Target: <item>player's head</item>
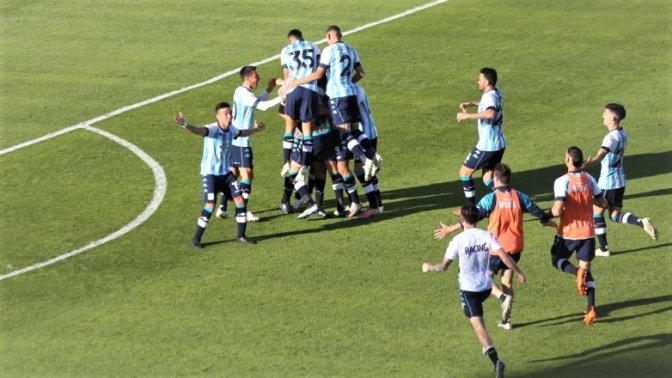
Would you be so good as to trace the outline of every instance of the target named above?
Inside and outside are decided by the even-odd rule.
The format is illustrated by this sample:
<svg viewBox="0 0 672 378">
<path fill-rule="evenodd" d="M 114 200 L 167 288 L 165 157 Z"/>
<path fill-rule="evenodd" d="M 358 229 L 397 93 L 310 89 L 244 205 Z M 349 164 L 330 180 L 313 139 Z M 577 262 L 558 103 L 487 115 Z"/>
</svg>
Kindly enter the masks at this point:
<svg viewBox="0 0 672 378">
<path fill-rule="evenodd" d="M 228 127 L 231 123 L 232 119 L 232 114 L 230 104 L 226 102 L 220 102 L 215 106 L 216 118 L 220 126 Z"/>
<path fill-rule="evenodd" d="M 495 165 L 493 170 L 493 174 L 496 181 L 503 185 L 509 185 L 511 178 L 512 173 L 510 168 L 507 164 L 499 163 Z"/>
<path fill-rule="evenodd" d="M 581 149 L 575 146 L 573 146 L 568 148 L 566 155 L 565 161 L 567 166 L 571 170 L 580 169 L 584 161 L 583 160 L 583 154 Z"/>
<path fill-rule="evenodd" d="M 461 221 L 466 224 L 472 225 L 476 225 L 478 221 L 478 210 L 475 204 L 469 203 L 463 205 L 460 211 Z"/>
<path fill-rule="evenodd" d="M 296 41 L 301 41 L 303 40 L 302 33 L 300 30 L 296 29 L 291 29 L 293 30 L 290 30 L 287 37 L 288 39 L 288 43 L 290 44 Z"/>
<path fill-rule="evenodd" d="M 479 90 L 483 91 L 489 88 L 495 88 L 497 83 L 497 72 L 494 68 L 483 67 L 480 71 L 478 83 L 479 86 Z"/>
<path fill-rule="evenodd" d="M 608 103 L 605 107 L 603 114 L 603 122 L 605 126 L 610 126 L 608 125 L 614 124 L 618 125 L 626 116 L 626 111 L 623 105 L 615 103 Z"/>
<path fill-rule="evenodd" d="M 256 89 L 259 81 L 259 75 L 255 66 L 244 66 L 239 72 L 242 82 L 248 86 L 252 89 Z"/>
<path fill-rule="evenodd" d="M 326 36 L 327 42 L 330 45 L 337 42 L 341 41 L 342 37 L 341 29 L 337 26 L 336 25 L 333 25 L 329 26 L 326 32 Z"/>
</svg>

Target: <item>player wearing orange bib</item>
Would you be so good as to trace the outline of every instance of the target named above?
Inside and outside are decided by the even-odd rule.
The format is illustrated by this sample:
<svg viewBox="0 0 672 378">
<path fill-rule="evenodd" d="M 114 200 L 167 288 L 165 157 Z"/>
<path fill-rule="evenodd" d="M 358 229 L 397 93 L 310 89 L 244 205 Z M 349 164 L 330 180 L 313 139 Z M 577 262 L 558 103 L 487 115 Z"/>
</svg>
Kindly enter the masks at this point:
<svg viewBox="0 0 672 378">
<path fill-rule="evenodd" d="M 569 173 L 556 179 L 554 186 L 554 193 L 555 201 L 548 217 L 560 217 L 560 224 L 551 249 L 552 265 L 561 271 L 570 274 L 575 275 L 579 294 L 587 297 L 587 309 L 583 320 L 584 324 L 593 324 L 597 316 L 595 309 L 595 282 L 590 271 L 590 265 L 595 255 L 595 246 L 593 218 L 593 205 L 605 208 L 607 204 L 594 178 L 580 169 L 583 163 L 583 152 L 577 147 L 571 147 L 566 151 L 565 163 Z M 579 264 L 578 269 L 568 260 L 575 251 Z"/>
<path fill-rule="evenodd" d="M 527 212 L 540 219 L 541 223 L 549 226 L 556 227 L 555 223 L 551 221 L 529 196 L 510 187 L 511 169 L 505 164 L 497 163 L 493 169 L 494 190 L 482 198 L 477 205 L 479 220 L 488 218 L 488 231 L 496 236 L 503 249 L 515 262 L 519 261 L 524 248 L 523 225 L 523 213 Z M 502 301 L 502 319 L 497 326 L 506 329 L 512 329 L 510 319 L 514 296 L 513 285 L 513 272 L 496 256 L 491 256 L 489 262 L 489 269 L 492 276 L 497 275 L 501 270 L 502 276 L 501 280 L 503 292 L 494 282 L 491 294 Z M 457 223 L 451 226 L 447 226 L 441 223 L 442 227 L 434 231 L 435 238 L 441 239 L 447 235 L 462 228 L 462 223 Z"/>
</svg>

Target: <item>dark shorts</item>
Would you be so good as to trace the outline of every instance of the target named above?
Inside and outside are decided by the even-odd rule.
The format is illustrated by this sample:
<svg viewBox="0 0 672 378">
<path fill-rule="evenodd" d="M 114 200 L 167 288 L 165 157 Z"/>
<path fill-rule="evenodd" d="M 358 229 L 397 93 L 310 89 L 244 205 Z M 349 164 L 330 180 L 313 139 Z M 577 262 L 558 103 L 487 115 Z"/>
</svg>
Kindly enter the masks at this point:
<svg viewBox="0 0 672 378">
<path fill-rule="evenodd" d="M 224 198 L 235 198 L 242 195 L 238 181 L 231 171 L 222 176 L 216 175 L 209 175 L 201 176 L 201 180 L 203 196 L 203 203 L 216 202 L 217 194 L 220 193 L 224 193 Z"/>
<path fill-rule="evenodd" d="M 313 132 L 313 155 L 315 160 L 330 161 L 336 161 L 337 153 L 337 147 L 339 143 L 339 136 L 337 131 L 329 130 Z"/>
<path fill-rule="evenodd" d="M 625 187 L 609 190 L 603 190 L 603 195 L 608 203 L 610 208 L 615 207 L 623 208 L 623 200 L 625 189 Z"/>
<path fill-rule="evenodd" d="M 361 115 L 359 109 L 359 105 L 357 101 L 357 96 L 353 96 L 330 98 L 329 102 L 329 106 L 334 125 L 338 126 L 350 123 L 361 122 Z"/>
<path fill-rule="evenodd" d="M 231 166 L 237 168 L 253 168 L 253 152 L 251 147 L 247 147 L 231 146 L 230 154 L 231 162 Z"/>
<path fill-rule="evenodd" d="M 306 88 L 299 86 L 289 93 L 287 95 L 285 102 L 285 114 L 295 121 L 308 122 L 315 119 L 319 112 L 319 94 L 316 92 Z"/>
<path fill-rule="evenodd" d="M 490 256 L 489 262 L 489 266 L 490 272 L 494 275 L 498 274 L 502 270 L 509 269 L 498 256 Z M 508 255 L 517 263 L 519 262 L 522 254 L 521 252 Z"/>
<path fill-rule="evenodd" d="M 560 236 L 556 235 L 550 251 L 553 259 L 569 259 L 575 251 L 578 260 L 590 262 L 595 258 L 595 238 L 573 240 L 569 239 L 565 239 Z"/>
<path fill-rule="evenodd" d="M 491 290 L 476 292 L 466 291 L 460 290 L 460 297 L 464 313 L 468 318 L 477 317 L 482 317 L 484 312 L 483 309 L 483 302 L 491 295 Z"/>
<path fill-rule="evenodd" d="M 484 168 L 491 170 L 494 169 L 495 165 L 501 162 L 504 154 L 505 148 L 497 151 L 482 151 L 476 148 L 474 148 L 469 154 L 466 158 L 463 164 L 465 167 L 476 170 Z"/>
</svg>

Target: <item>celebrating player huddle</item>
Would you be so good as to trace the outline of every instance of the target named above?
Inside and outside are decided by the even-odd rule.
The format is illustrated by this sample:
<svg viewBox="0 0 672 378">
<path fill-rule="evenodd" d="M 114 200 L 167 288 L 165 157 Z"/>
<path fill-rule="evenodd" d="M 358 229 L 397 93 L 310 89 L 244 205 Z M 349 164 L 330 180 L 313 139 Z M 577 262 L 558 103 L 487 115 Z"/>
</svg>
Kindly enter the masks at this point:
<svg viewBox="0 0 672 378">
<path fill-rule="evenodd" d="M 221 194 L 221 203 L 215 214 L 221 218 L 232 217 L 227 210 L 227 201 L 234 201 L 239 243 L 257 244 L 246 235 L 247 222 L 260 220 L 248 208 L 252 191 L 254 158 L 250 136 L 266 127 L 254 120 L 255 109 L 264 111 L 279 104 L 278 114 L 284 121 L 282 176 L 285 180 L 279 207 L 284 214 L 296 213 L 298 218 L 339 216 L 366 219 L 384 212 L 378 177 L 382 158 L 377 152 L 377 132 L 367 94 L 358 83 L 366 74 L 355 48 L 342 42 L 342 35 L 338 26 L 330 26 L 326 32 L 327 47 L 322 50 L 315 44 L 304 40 L 300 30 L 294 29 L 287 34 L 288 44 L 281 51 L 282 79 L 270 79 L 265 91 L 258 95 L 253 94 L 260 80 L 256 67 L 246 66 L 240 70 L 241 84 L 234 92 L 232 106 L 223 101 L 215 106 L 216 122 L 202 127 L 189 125 L 180 112 L 173 120 L 193 134 L 203 137 L 204 143 L 201 170 L 204 208 L 198 218 L 196 232 L 190 244 L 195 248 L 203 248 L 201 238 L 215 209 L 217 196 Z M 480 101 L 460 103 L 457 121 L 472 119 L 477 121 L 479 138 L 477 144 L 465 159 L 459 174 L 467 204 L 454 212 L 461 219 L 450 227 L 443 223 L 433 234 L 439 239 L 463 229 L 449 244 L 443 260 L 438 264 L 423 263 L 422 272 L 444 272 L 454 259 L 459 259 L 459 285 L 462 308 L 470 321 L 486 354 L 493 363 L 497 377 L 503 378 L 505 365 L 500 359 L 483 320 L 483 303 L 491 294 L 501 301 L 502 314 L 498 327 L 512 330 L 511 316 L 514 300 L 513 271 L 521 284 L 527 280 L 518 265 L 524 248 L 523 216 L 526 212 L 538 218 L 542 225 L 558 229 L 549 252 L 553 267 L 574 277 L 579 295 L 587 297 L 583 323 L 590 325 L 596 321 L 595 280 L 591 271 L 591 263 L 595 256 L 610 256 L 603 212 L 608 209 L 613 222 L 639 226 L 656 241 L 657 231 L 649 218 L 640 218 L 631 213 L 622 211 L 625 180 L 623 163 L 628 134 L 620 125 L 626 113 L 622 104 L 608 104 L 603 113 L 603 123 L 609 131 L 595 157 L 584 160 L 581 149 L 569 146 L 563 159 L 567 170 L 553 185 L 554 203 L 546 213 L 525 193 L 511 186 L 512 169 L 502 161 L 507 144 L 503 131 L 504 110 L 502 92 L 497 86 L 497 70 L 485 67 L 479 71 L 478 87 L 482 94 Z M 492 191 L 477 202 L 473 174 L 481 169 L 484 184 Z M 337 207 L 333 213 L 324 210 L 324 200 L 328 172 Z M 599 162 L 603 165 L 599 181 L 581 169 Z M 363 188 L 369 207 L 363 212 L 357 188 L 357 180 Z M 477 221 L 488 218 L 487 231 L 476 229 Z M 276 87 L 280 86 L 278 99 L 266 100 Z M 501 289 L 491 278 L 501 272 Z M 572 265 L 570 259 L 575 252 L 579 266 Z M 470 107 L 478 107 L 477 112 L 468 113 Z M 596 233 L 600 247 L 594 247 Z M 296 201 L 290 201 L 296 191 Z M 346 192 L 350 203 L 345 204 Z"/>
</svg>

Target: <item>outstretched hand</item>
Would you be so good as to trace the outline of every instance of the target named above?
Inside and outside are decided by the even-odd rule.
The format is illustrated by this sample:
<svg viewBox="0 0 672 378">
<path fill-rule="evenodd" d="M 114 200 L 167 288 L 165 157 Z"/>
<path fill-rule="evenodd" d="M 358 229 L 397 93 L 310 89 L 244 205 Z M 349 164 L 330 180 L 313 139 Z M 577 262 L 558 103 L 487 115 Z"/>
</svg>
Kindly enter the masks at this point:
<svg viewBox="0 0 672 378">
<path fill-rule="evenodd" d="M 179 124 L 180 126 L 185 127 L 186 127 L 187 123 L 181 111 L 178 114 L 173 116 L 173 121 Z"/>
<path fill-rule="evenodd" d="M 441 228 L 434 230 L 434 237 L 437 239 L 442 239 L 456 230 L 453 226 L 448 226 L 440 222 Z"/>
</svg>

